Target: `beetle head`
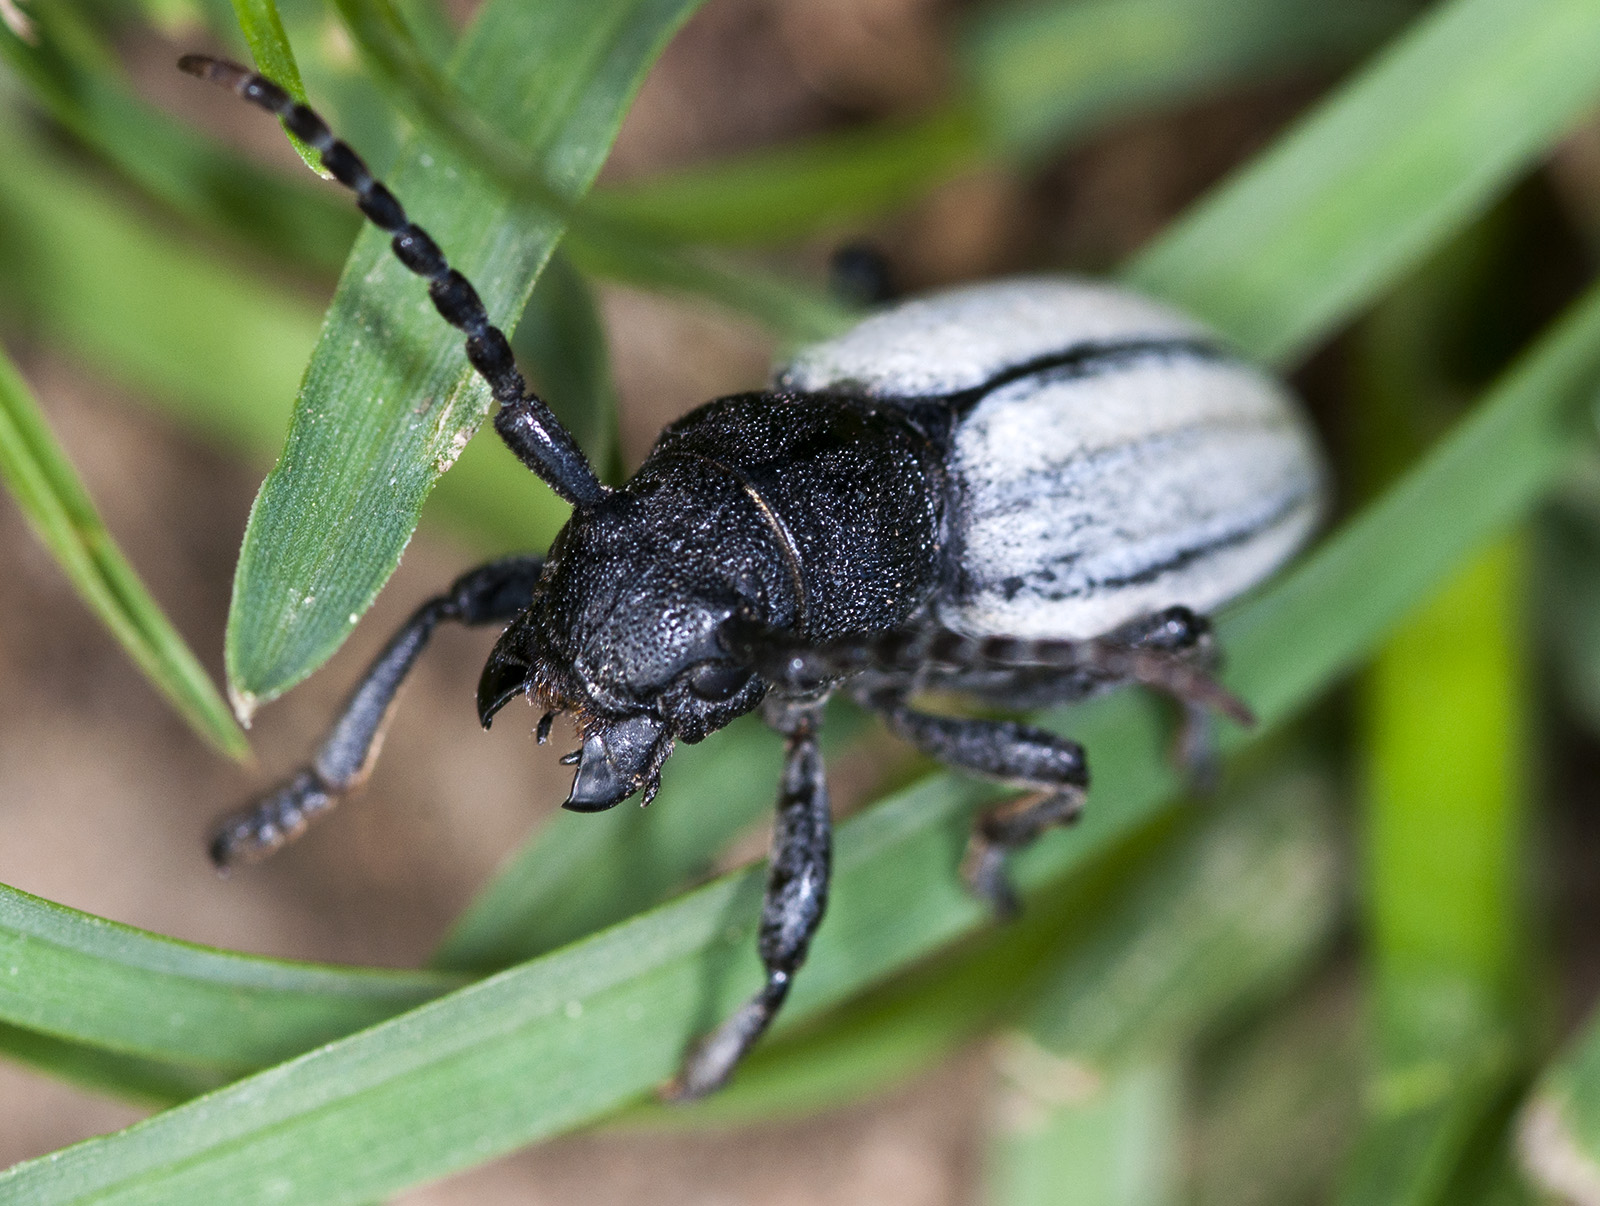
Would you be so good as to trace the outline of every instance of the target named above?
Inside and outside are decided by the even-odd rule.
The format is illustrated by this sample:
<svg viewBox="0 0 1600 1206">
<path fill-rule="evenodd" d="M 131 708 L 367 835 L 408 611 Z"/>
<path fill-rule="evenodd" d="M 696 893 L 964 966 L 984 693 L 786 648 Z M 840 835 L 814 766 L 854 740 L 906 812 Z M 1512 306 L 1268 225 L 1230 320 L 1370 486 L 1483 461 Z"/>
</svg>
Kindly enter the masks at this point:
<svg viewBox="0 0 1600 1206">
<path fill-rule="evenodd" d="M 566 808 L 598 812 L 643 789 L 647 804 L 658 786 L 660 769 L 677 738 L 693 744 L 759 704 L 768 686 L 738 657 L 729 633 L 762 614 L 765 600 L 756 575 L 728 570 L 713 558 L 679 542 L 665 546 L 607 514 L 576 515 L 555 542 L 529 607 L 503 633 L 486 666 L 479 687 L 479 715 L 486 727 L 497 710 L 517 694 L 528 694 L 545 710 L 572 714 L 584 741 Z"/>
</svg>

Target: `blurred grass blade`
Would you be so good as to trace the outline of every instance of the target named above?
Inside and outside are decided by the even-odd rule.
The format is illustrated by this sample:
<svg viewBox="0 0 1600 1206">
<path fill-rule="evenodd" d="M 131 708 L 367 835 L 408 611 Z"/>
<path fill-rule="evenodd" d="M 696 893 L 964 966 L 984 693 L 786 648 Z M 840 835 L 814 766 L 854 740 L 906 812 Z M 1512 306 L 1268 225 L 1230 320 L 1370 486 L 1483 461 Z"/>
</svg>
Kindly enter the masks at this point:
<svg viewBox="0 0 1600 1206">
<path fill-rule="evenodd" d="M 654 291 L 698 296 L 719 304 L 737 316 L 754 319 L 775 333 L 783 344 L 791 346 L 836 335 L 859 319 L 860 314 L 820 291 L 777 275 L 729 262 L 696 250 L 656 244 L 621 226 L 604 226 L 587 219 L 568 236 L 568 251 L 586 272 Z"/>
<path fill-rule="evenodd" d="M 26 386 L 9 359 L 0 350 L 0 477 L 44 545 L 49 549 L 82 598 L 148 678 L 200 736 L 231 757 L 245 761 L 251 755 L 248 744 L 201 664 L 171 625 L 112 539 L 79 477 L 53 435 Z"/>
<path fill-rule="evenodd" d="M 258 70 L 264 75 L 283 86 L 298 102 L 307 103 L 307 98 L 296 60 L 274 0 L 232 0 L 234 12 Z M 327 178 L 329 174 L 322 168 L 320 154 L 286 130 L 285 135 L 306 164 L 319 175 Z"/>
<path fill-rule="evenodd" d="M 317 313 L 285 291 L 262 288 L 190 243 L 155 228 L 106 198 L 103 190 L 0 119 L 0 307 L 37 336 L 69 348 L 109 378 L 141 391 L 220 445 L 261 458 L 281 442 L 289 411 L 288 401 L 317 333 Z"/>
<path fill-rule="evenodd" d="M 1373 955 L 1377 1065 L 1368 1092 L 1368 1116 L 1338 1200 L 1345 1206 L 1440 1203 L 1482 1122 L 1512 1085 L 1522 1051 L 1513 1005 L 1527 994 L 1528 956 L 1516 946 L 1525 923 L 1517 889 L 1522 857 L 1526 696 L 1519 659 L 1521 564 L 1510 541 L 1500 541 L 1480 555 L 1394 637 L 1378 657 L 1369 691 L 1370 760 L 1367 853 Z"/>
<path fill-rule="evenodd" d="M 297 292 L 244 276 L 235 268 L 106 196 L 103 187 L 0 119 L 0 310 L 38 336 L 71 349 L 102 374 L 133 389 L 212 442 L 260 463 L 280 450 L 293 395 L 317 336 L 319 315 Z M 565 517 L 565 508 L 488 433 L 470 442 L 457 472 L 446 477 L 430 499 L 427 514 L 448 523 L 472 546 L 491 554 L 547 544 Z M 543 379 L 547 366 L 536 363 L 526 366 Z"/>
<path fill-rule="evenodd" d="M 746 995 L 760 976 L 752 942 L 763 871 L 753 867 L 579 942 L 118 1133 L 18 1166 L 0 1178 L 0 1193 L 39 1203 L 227 1200 L 246 1203 L 311 1195 L 333 1203 L 379 1196 L 591 1120 L 663 1081 L 690 1039 Z M 1233 682 L 1277 689 L 1245 692 L 1269 727 L 1308 702 L 1446 575 L 1462 555 L 1531 504 L 1562 467 L 1600 373 L 1600 291 L 1595 291 L 1407 480 L 1263 597 L 1226 617 L 1221 634 L 1233 657 Z M 962 889 L 955 871 L 980 787 L 939 776 L 842 825 L 831 916 L 797 985 L 785 1024 L 795 1023 L 985 923 L 983 909 Z M 1175 785 L 1162 760 L 1154 706 L 1122 694 L 1074 715 L 1073 732 L 1096 754 L 1096 800 L 1079 829 L 1043 841 L 1018 862 L 1018 880 L 1026 890 L 1059 878 L 1148 821 Z M 1489 505 L 1461 506 L 1461 484 L 1493 499 Z M 1378 553 L 1394 573 L 1360 573 Z M 1506 473 L 1507 462 L 1532 462 L 1531 471 Z"/>
<path fill-rule="evenodd" d="M 462 979 L 439 973 L 317 966 L 219 951 L 137 930 L 0 885 L 0 1015 L 0 1021 L 54 1038 L 147 1060 L 235 1074 L 265 1066 L 429 1000 L 460 984 Z"/>
<path fill-rule="evenodd" d="M 998 1206 L 1116 1206 L 1179 1206 L 1183 1147 L 1183 1074 L 1176 1057 L 1154 1058 L 1100 1076 L 1013 1035 L 996 1050 L 995 1065 L 1002 1084 L 993 1108 L 995 1129 L 986 1158 L 987 1203 Z"/>
<path fill-rule="evenodd" d="M 237 573 L 227 643 L 230 690 L 242 715 L 299 681 L 337 648 L 398 562 L 432 483 L 455 459 L 488 410 L 488 392 L 467 367 L 459 334 L 435 315 L 422 284 L 392 256 L 383 233 L 370 228 L 359 236 L 305 379 L 283 456 L 262 487 L 251 517 Z M 592 183 L 642 74 L 697 0 L 566 0 L 532 9 L 509 0 L 489 0 L 452 58 L 452 77 L 476 110 L 519 146 L 570 201 Z M 561 232 L 560 222 L 518 209 L 504 190 L 471 171 L 452 149 L 419 132 L 404 151 L 389 181 L 414 216 L 433 233 L 458 268 L 473 279 L 494 321 L 512 327 Z"/>
<path fill-rule="evenodd" d="M 983 130 L 968 105 L 959 103 L 917 122 L 846 131 L 721 159 L 709 165 L 677 170 L 640 181 L 598 188 L 583 208 L 602 217 L 682 241 L 745 244 L 784 241 L 882 213 L 985 156 Z"/>
<path fill-rule="evenodd" d="M 1591 0 L 1456 0 L 1432 9 L 1355 81 L 1191 213 L 1130 267 L 1128 281 L 1203 316 L 1253 355 L 1276 363 L 1294 360 L 1371 300 L 1378 289 L 1482 209 L 1511 179 L 1572 126 L 1600 94 L 1600 11 Z"/>
<path fill-rule="evenodd" d="M 1068 1051 L 1084 1084 L 1111 1072 L 1111 1065 L 1167 1053 L 1277 991 L 1328 943 L 1341 908 L 1328 792 L 1305 772 L 1252 782 L 1233 799 L 1141 829 L 1076 871 L 1068 888 L 1031 901 L 1021 920 L 981 936 L 974 945 L 840 1010 L 792 1037 L 757 1049 L 732 1085 L 691 1112 L 656 1108 L 627 1115 L 661 1124 L 725 1125 L 834 1107 L 879 1092 L 949 1056 L 960 1043 L 1001 1016 L 1047 1033 L 1058 1050 L 1069 1033 L 1087 1040 Z M 1201 991 L 1189 993 L 1189 972 L 1197 973 Z M 1024 1032 L 1022 1042 L 1042 1049 L 1037 1037 Z M 1244 946 L 1239 963 L 1229 965 L 1229 953 Z"/>
<path fill-rule="evenodd" d="M 258 247 L 272 255 L 322 271 L 334 271 L 343 261 L 359 224 L 357 216 L 331 196 L 258 167 L 144 102 L 126 85 L 115 59 L 87 23 L 79 22 L 72 7 L 44 6 L 35 15 L 39 36 L 33 45 L 21 40 L 0 24 L 0 56 L 27 84 L 34 99 L 63 127 L 151 196 L 184 217 Z"/>
<path fill-rule="evenodd" d="M 1188 840 L 1173 843 L 1139 869 L 1135 883 L 1105 906 L 1085 939 L 1043 966 L 1020 1028 L 1030 1044 L 1072 1059 L 1091 1077 L 1124 1062 L 1179 1049 L 1203 1032 L 1283 989 L 1331 939 L 1339 914 L 1339 865 L 1326 790 L 1312 775 L 1277 776 L 1244 789 L 1244 799 L 1193 825 Z"/>
<path fill-rule="evenodd" d="M 797 238 L 880 214 L 970 166 L 998 158 L 1029 157 L 1124 118 L 1247 79 L 1260 79 L 1313 62 L 1344 60 L 1374 45 L 1417 7 L 1413 0 L 1369 0 L 1309 6 L 1298 0 L 1076 0 L 1072 2 L 1015 4 L 982 9 L 964 33 L 960 55 L 964 89 L 954 101 L 917 121 L 828 134 L 596 191 L 584 208 L 670 237 L 699 242 L 758 243 Z"/>
<path fill-rule="evenodd" d="M 678 749 L 665 771 L 657 802 L 665 807 L 615 809 L 603 815 L 562 814 L 552 818 L 459 917 L 433 960 L 435 967 L 472 971 L 495 970 L 552 949 L 655 904 L 696 870 L 707 870 L 710 857 L 740 830 L 765 816 L 771 807 L 772 784 L 781 764 L 781 742 L 754 718 L 731 725 L 719 741 Z M 705 799 L 707 783 L 715 784 L 715 799 Z"/>
<path fill-rule="evenodd" d="M 1420 7 L 1414 0 L 1344 0 L 1336 4 L 1306 4 L 1301 0 L 1078 0 L 1074 3 L 1014 3 L 983 11 L 971 25 L 963 60 L 991 141 L 1007 154 L 1036 155 L 1067 135 L 1174 102 L 1321 62 L 1338 62 L 1375 45 Z"/>
<path fill-rule="evenodd" d="M 1394 635 L 1378 657 L 1365 695 L 1367 740 L 1366 896 L 1369 906 L 1374 1051 L 1365 1120 L 1338 1198 L 1346 1206 L 1454 1201 L 1463 1167 L 1482 1145 L 1483 1130 L 1520 1073 L 1532 996 L 1527 986 L 1536 955 L 1520 946 L 1528 927 L 1519 889 L 1526 854 L 1527 692 L 1521 637 L 1526 564 L 1513 540 L 1503 539 L 1482 551 Z M 1424 276 L 1415 297 L 1396 298 L 1361 329 L 1359 402 L 1374 415 L 1367 461 L 1385 462 L 1405 453 L 1406 435 L 1438 400 L 1445 374 L 1436 340 L 1428 337 L 1430 279 L 1450 271 L 1444 264 Z"/>
<path fill-rule="evenodd" d="M 51 1077 L 99 1093 L 111 1095 L 138 1104 L 162 1107 L 174 1105 L 212 1090 L 232 1079 L 224 1072 L 132 1056 L 102 1048 L 71 1042 L 0 1022 L 0 1054 Z"/>
<path fill-rule="evenodd" d="M 555 252 L 536 284 L 513 341 L 513 351 L 535 390 L 545 399 L 582 448 L 602 478 L 615 483 L 620 466 L 617 424 L 617 399 L 603 322 L 593 290 L 564 249 Z M 499 454 L 511 459 L 503 448 Z"/>
</svg>

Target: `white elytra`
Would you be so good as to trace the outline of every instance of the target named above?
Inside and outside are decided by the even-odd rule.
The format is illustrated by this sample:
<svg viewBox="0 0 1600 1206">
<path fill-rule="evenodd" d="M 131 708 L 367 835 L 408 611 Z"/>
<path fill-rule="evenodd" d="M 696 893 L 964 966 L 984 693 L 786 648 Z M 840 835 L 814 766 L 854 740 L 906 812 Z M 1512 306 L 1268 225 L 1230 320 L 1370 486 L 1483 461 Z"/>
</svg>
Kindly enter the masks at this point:
<svg viewBox="0 0 1600 1206">
<path fill-rule="evenodd" d="M 1267 577 L 1306 540 L 1322 511 L 1325 473 L 1311 430 L 1292 397 L 1267 375 L 1243 362 L 1201 347 L 1208 336 L 1202 325 L 1154 302 L 1106 285 L 1055 278 L 1025 278 L 966 287 L 904 303 L 868 319 L 838 338 L 803 350 L 779 376 L 781 386 L 808 390 L 845 389 L 883 398 L 926 398 L 971 390 L 1025 363 L 1087 347 L 1136 346 L 1127 354 L 1035 372 L 987 392 L 959 422 L 954 438 L 952 537 L 959 572 L 935 604 L 940 621 L 967 634 L 1079 639 L 1101 635 L 1125 621 L 1177 604 L 1208 613 Z"/>
</svg>

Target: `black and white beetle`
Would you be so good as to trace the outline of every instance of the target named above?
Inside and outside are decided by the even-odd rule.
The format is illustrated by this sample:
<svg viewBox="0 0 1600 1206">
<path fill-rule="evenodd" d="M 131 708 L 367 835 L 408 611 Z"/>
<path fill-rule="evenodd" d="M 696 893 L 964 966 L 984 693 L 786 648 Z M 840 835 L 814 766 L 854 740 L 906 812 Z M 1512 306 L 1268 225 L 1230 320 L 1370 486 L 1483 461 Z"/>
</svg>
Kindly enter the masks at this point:
<svg viewBox="0 0 1600 1206">
<path fill-rule="evenodd" d="M 1303 542 L 1320 511 L 1323 471 L 1311 432 L 1288 395 L 1185 317 L 1114 288 L 1045 277 L 972 286 L 901 304 L 795 356 L 767 391 L 714 400 L 669 426 L 626 486 L 606 488 L 544 402 L 530 392 L 473 288 L 325 122 L 271 82 L 234 64 L 188 55 L 179 66 L 277 115 L 357 197 L 405 265 L 425 278 L 439 314 L 466 334 L 466 353 L 500 404 L 494 426 L 512 451 L 574 507 L 547 558 L 515 557 L 474 569 L 416 612 L 370 667 L 311 764 L 219 828 L 210 851 L 219 865 L 265 856 L 363 781 L 400 683 L 441 619 L 477 625 L 509 620 L 481 676 L 477 706 L 484 726 L 513 697 L 529 694 L 545 711 L 536 732 L 542 742 L 556 713 L 571 713 L 583 739 L 567 809 L 598 812 L 640 792 L 648 804 L 675 739 L 694 743 L 756 707 L 788 740 L 758 946 L 767 980 L 756 996 L 692 1051 L 669 1094 L 690 1099 L 721 1086 L 782 1005 L 826 907 L 831 819 L 816 734 L 823 700 L 841 686 L 913 745 L 955 767 L 1031 791 L 979 818 L 964 870 L 974 890 L 1003 914 L 1014 909 L 1004 858 L 1079 813 L 1089 778 L 1080 746 L 1035 726 L 923 713 L 910 700 L 922 688 L 953 690 L 1018 708 L 1068 701 L 1120 683 L 1139 682 L 1179 700 L 1192 723 L 1211 707 L 1248 721 L 1248 712 L 1212 680 L 1206 612 L 1262 580 Z"/>
</svg>

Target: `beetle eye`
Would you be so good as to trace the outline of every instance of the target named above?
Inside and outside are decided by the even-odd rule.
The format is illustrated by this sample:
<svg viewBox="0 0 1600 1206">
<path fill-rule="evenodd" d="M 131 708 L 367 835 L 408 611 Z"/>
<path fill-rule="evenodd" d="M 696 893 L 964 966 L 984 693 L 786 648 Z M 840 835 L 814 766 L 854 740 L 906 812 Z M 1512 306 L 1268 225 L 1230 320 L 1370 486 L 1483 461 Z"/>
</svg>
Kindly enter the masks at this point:
<svg viewBox="0 0 1600 1206">
<path fill-rule="evenodd" d="M 749 671 L 737 665 L 719 662 L 705 662 L 694 668 L 688 676 L 688 686 L 695 695 L 709 702 L 721 702 L 729 699 L 739 691 L 749 679 Z"/>
</svg>

